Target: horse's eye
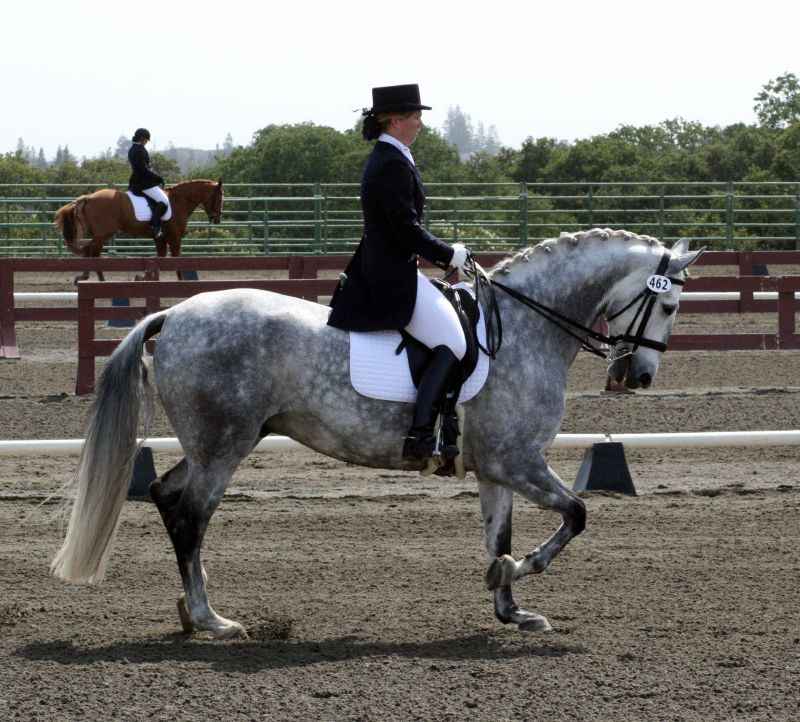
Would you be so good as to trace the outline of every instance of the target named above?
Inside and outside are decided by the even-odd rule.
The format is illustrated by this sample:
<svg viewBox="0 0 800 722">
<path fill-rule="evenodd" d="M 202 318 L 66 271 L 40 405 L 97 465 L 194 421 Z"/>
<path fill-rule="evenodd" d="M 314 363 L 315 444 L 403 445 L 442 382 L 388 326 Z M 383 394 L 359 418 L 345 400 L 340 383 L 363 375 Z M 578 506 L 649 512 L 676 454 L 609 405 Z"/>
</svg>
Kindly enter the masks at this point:
<svg viewBox="0 0 800 722">
<path fill-rule="evenodd" d="M 668 316 L 674 314 L 677 309 L 677 305 L 663 305 L 663 309 L 664 313 Z"/>
</svg>

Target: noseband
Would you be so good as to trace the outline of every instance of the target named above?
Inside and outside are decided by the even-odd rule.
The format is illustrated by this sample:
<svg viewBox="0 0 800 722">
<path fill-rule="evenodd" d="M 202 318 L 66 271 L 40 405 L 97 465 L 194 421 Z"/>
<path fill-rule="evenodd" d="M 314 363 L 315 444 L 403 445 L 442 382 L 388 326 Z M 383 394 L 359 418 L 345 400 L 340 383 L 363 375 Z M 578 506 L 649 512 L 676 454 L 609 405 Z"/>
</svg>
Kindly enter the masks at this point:
<svg viewBox="0 0 800 722">
<path fill-rule="evenodd" d="M 635 355 L 640 346 L 654 349 L 662 353 L 666 351 L 667 347 L 665 343 L 651 340 L 644 336 L 646 328 L 654 307 L 657 295 L 668 292 L 673 284 L 684 286 L 684 280 L 665 276 L 671 257 L 669 251 L 665 252 L 654 275 L 648 277 L 644 290 L 621 309 L 615 313 L 606 317 L 607 321 L 612 321 L 633 306 L 638 300 L 639 306 L 626 331 L 622 334 L 609 337 L 607 343 L 611 346 L 615 346 L 622 341 L 628 344 L 610 356 L 612 362 L 629 355 Z M 638 319 L 638 328 L 633 332 Z"/>
<path fill-rule="evenodd" d="M 465 270 L 467 275 L 475 278 L 476 294 L 484 297 L 490 323 L 487 323 L 487 348 L 480 349 L 494 359 L 502 343 L 502 327 L 493 289 L 497 288 L 540 315 L 580 342 L 583 349 L 603 358 L 609 358 L 604 352 L 588 343 L 589 338 L 613 348 L 622 341 L 626 344 L 617 352 L 611 353 L 611 362 L 636 353 L 640 347 L 650 348 L 663 353 L 667 347 L 665 343 L 647 338 L 644 334 L 658 295 L 670 290 L 671 284 L 684 285 L 683 279 L 664 276 L 672 256 L 666 249 L 653 276 L 649 276 L 643 290 L 620 310 L 606 317 L 608 322 L 620 316 L 638 302 L 639 306 L 630 324 L 624 333 L 611 336 L 600 333 L 521 293 L 489 277 L 484 270 L 471 257 Z M 638 328 L 634 329 L 638 321 Z"/>
</svg>

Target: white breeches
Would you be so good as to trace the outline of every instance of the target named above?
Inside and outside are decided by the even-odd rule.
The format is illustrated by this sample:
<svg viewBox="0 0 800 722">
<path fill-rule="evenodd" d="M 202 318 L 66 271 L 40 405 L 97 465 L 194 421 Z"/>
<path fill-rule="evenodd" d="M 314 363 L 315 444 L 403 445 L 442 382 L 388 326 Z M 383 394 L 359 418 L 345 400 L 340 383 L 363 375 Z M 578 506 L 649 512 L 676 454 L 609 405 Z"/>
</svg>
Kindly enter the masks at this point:
<svg viewBox="0 0 800 722">
<path fill-rule="evenodd" d="M 422 273 L 418 272 L 416 304 L 410 321 L 404 331 L 431 349 L 441 345 L 447 346 L 460 361 L 466 353 L 466 342 L 462 328 L 455 310 L 445 297 Z"/>
<path fill-rule="evenodd" d="M 154 200 L 159 202 L 163 202 L 169 209 L 170 206 L 168 197 L 163 189 L 159 186 L 155 186 L 150 188 L 142 190 L 142 193 L 148 196 Z"/>
</svg>

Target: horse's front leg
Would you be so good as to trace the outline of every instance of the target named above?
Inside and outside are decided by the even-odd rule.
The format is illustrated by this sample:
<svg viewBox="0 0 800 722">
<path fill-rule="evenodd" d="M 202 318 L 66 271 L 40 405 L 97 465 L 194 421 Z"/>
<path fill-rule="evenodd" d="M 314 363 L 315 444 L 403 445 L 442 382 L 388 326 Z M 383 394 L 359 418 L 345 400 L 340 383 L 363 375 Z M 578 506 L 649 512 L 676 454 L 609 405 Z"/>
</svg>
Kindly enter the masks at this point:
<svg viewBox="0 0 800 722">
<path fill-rule="evenodd" d="M 485 534 L 486 548 L 490 559 L 496 560 L 510 555 L 511 551 L 513 492 L 509 489 L 492 482 L 483 480 L 479 475 L 478 486 Z M 514 602 L 510 583 L 497 586 L 493 589 L 495 615 L 503 624 L 514 623 L 523 631 L 546 632 L 552 629 L 547 619 L 541 615 L 523 610 Z"/>
<path fill-rule="evenodd" d="M 564 520 L 553 535 L 541 545 L 517 562 L 510 554 L 510 502 L 507 522 L 508 543 L 506 548 L 496 544 L 497 552 L 486 574 L 486 586 L 491 590 L 498 590 L 531 573 L 541 573 L 569 542 L 575 536 L 585 529 L 586 511 L 584 503 L 563 485 L 561 481 L 541 456 L 531 461 L 526 472 L 508 473 L 505 479 L 491 479 L 497 484 L 502 484 L 507 494 L 511 489 L 543 508 L 559 512 Z M 487 526 L 487 547 L 492 555 L 493 549 L 489 546 L 491 529 Z M 491 493 L 486 496 L 491 500 Z"/>
<path fill-rule="evenodd" d="M 181 241 L 182 239 L 180 234 L 170 229 L 165 234 L 165 242 L 169 249 L 169 252 L 172 257 L 179 257 L 181 250 Z M 178 280 L 184 280 L 183 272 L 179 269 L 176 272 Z"/>
</svg>

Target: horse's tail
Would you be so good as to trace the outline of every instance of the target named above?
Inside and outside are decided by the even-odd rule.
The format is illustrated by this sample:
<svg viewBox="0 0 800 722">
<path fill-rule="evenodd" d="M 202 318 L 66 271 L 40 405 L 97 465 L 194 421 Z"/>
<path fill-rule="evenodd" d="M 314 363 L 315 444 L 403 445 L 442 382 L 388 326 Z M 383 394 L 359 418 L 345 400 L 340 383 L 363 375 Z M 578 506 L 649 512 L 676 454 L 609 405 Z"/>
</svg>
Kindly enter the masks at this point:
<svg viewBox="0 0 800 722">
<path fill-rule="evenodd" d="M 56 576 L 72 582 L 100 583 L 103 579 L 131 478 L 138 447 L 136 439 L 141 405 L 145 406 L 143 437 L 147 434 L 153 411 L 153 394 L 142 359 L 143 343 L 161 329 L 168 311 L 162 311 L 144 318 L 120 344 L 110 358 L 99 380 L 76 477 L 72 484 L 76 490 L 66 535 L 62 546 L 51 563 L 51 572 Z"/>
<path fill-rule="evenodd" d="M 63 238 L 67 246 L 72 253 L 76 255 L 83 255 L 82 251 L 83 247 L 80 242 L 86 229 L 85 218 L 85 207 L 87 200 L 87 196 L 82 196 L 58 209 L 55 214 L 55 221 L 59 227 Z"/>
</svg>

